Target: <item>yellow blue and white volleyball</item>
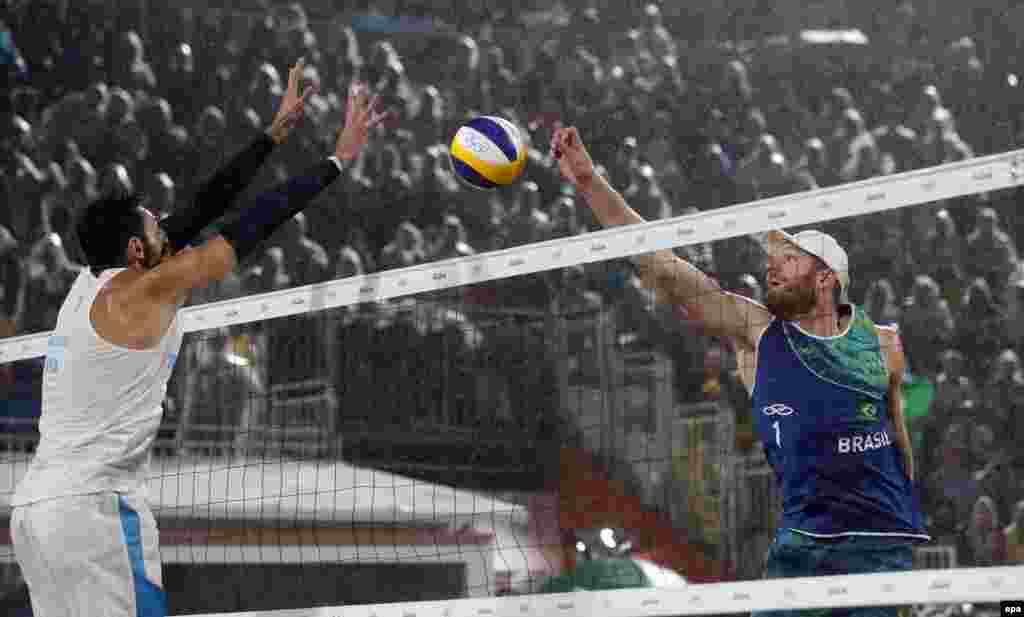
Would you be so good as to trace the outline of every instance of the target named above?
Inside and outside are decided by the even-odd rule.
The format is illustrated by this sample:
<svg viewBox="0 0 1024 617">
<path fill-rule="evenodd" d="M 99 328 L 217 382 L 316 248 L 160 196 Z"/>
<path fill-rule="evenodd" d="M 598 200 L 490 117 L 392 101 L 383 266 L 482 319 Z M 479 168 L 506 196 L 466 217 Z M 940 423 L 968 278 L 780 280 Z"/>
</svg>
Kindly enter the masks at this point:
<svg viewBox="0 0 1024 617">
<path fill-rule="evenodd" d="M 450 154 L 453 170 L 460 179 L 472 187 L 483 190 L 491 190 L 511 184 L 522 172 L 527 158 L 527 149 L 519 129 L 512 123 L 502 118 L 491 116 L 478 116 L 463 125 L 454 136 L 450 148 Z"/>
</svg>

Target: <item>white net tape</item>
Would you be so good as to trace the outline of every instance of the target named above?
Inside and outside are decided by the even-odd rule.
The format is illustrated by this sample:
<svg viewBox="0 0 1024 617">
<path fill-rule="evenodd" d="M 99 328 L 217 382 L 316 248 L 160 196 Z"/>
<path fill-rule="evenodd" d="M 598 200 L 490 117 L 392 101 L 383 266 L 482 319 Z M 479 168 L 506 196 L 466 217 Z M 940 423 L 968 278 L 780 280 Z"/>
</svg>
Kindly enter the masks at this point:
<svg viewBox="0 0 1024 617">
<path fill-rule="evenodd" d="M 799 609 L 897 605 L 983 603 L 1024 597 L 1024 567 L 1005 567 L 803 578 L 690 586 L 687 590 L 654 590 L 580 591 L 569 594 L 548 594 L 498 598 L 314 608 L 290 611 L 236 613 L 240 616 L 273 615 L 281 617 L 566 617 L 651 617 L 685 615 L 731 614 L 757 610 Z"/>
<path fill-rule="evenodd" d="M 599 231 L 577 236 L 373 274 L 208 304 L 181 311 L 185 332 L 194 332 L 439 290 L 656 251 L 877 212 L 1017 186 L 1024 184 L 1024 149 L 835 187 L 767 199 L 701 213 Z M 0 363 L 45 355 L 48 332 L 0 340 Z"/>
</svg>

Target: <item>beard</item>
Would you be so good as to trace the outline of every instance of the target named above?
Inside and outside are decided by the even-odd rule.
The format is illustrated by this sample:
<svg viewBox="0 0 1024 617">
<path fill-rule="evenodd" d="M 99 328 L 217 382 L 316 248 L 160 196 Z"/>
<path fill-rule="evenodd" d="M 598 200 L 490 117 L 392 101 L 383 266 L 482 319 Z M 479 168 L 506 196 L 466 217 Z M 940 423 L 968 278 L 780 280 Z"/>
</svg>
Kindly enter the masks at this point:
<svg viewBox="0 0 1024 617">
<path fill-rule="evenodd" d="M 765 305 L 774 316 L 788 321 L 792 321 L 801 316 L 811 313 L 816 305 L 816 290 L 814 284 L 814 274 L 811 273 L 804 278 L 789 285 L 774 287 L 769 287 L 765 295 Z"/>
</svg>

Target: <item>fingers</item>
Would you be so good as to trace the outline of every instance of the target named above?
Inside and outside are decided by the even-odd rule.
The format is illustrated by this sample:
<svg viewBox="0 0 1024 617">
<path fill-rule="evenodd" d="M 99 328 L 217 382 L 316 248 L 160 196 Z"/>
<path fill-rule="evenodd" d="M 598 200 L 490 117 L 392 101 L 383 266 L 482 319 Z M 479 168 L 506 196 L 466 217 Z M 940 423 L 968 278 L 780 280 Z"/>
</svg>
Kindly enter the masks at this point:
<svg viewBox="0 0 1024 617">
<path fill-rule="evenodd" d="M 577 129 L 574 127 L 570 127 L 564 130 L 564 146 L 569 149 L 576 148 L 580 143 Z"/>
<path fill-rule="evenodd" d="M 368 123 L 368 128 L 373 128 L 377 126 L 382 123 L 391 119 L 395 116 L 395 113 L 391 111 L 383 111 L 385 112 L 374 113 L 370 119 Z"/>
<path fill-rule="evenodd" d="M 563 130 L 560 125 L 556 125 L 551 137 L 550 144 L 550 151 L 552 156 L 556 159 L 560 159 L 562 155 L 561 144 L 561 135 Z"/>
<path fill-rule="evenodd" d="M 564 153 L 578 149 L 582 146 L 576 127 L 564 127 L 557 125 L 553 133 L 551 142 L 552 154 L 556 159 L 560 159 Z"/>
<path fill-rule="evenodd" d="M 303 93 L 299 102 L 300 106 L 305 104 L 309 98 L 318 92 L 318 86 L 314 83 L 307 87 Z"/>
<path fill-rule="evenodd" d="M 375 94 L 367 106 L 365 112 L 369 116 L 373 116 L 380 101 L 380 97 L 379 94 Z"/>
<path fill-rule="evenodd" d="M 289 70 L 288 90 L 293 93 L 297 93 L 299 84 L 305 67 L 305 57 L 300 57 L 294 66 Z"/>
<path fill-rule="evenodd" d="M 350 85 L 346 111 L 346 118 L 350 119 L 354 118 L 354 114 L 361 110 L 361 100 L 364 95 L 365 89 L 365 85 L 361 82 L 353 81 Z"/>
</svg>

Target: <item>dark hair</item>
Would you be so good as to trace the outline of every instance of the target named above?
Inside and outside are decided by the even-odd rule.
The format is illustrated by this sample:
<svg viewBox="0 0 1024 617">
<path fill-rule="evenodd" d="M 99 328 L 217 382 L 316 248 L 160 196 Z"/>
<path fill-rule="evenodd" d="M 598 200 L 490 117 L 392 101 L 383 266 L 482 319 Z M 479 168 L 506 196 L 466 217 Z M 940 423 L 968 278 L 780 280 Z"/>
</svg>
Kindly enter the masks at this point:
<svg viewBox="0 0 1024 617">
<path fill-rule="evenodd" d="M 85 261 L 93 271 L 126 265 L 125 251 L 131 237 L 144 238 L 144 224 L 145 218 L 141 207 L 142 199 L 139 194 L 133 193 L 128 195 L 118 194 L 108 195 L 88 205 L 76 223 L 76 235 Z"/>
</svg>

